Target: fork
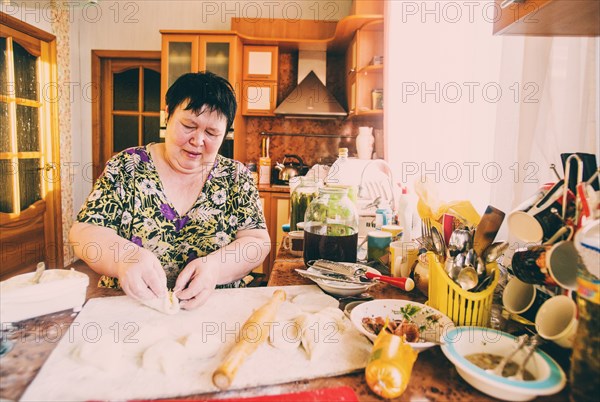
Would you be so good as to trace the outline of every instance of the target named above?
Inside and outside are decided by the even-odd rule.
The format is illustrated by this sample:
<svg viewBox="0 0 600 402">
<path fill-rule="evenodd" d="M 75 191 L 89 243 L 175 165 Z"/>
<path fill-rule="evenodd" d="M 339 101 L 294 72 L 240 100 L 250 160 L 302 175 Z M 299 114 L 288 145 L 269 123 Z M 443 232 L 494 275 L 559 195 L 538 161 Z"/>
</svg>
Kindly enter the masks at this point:
<svg viewBox="0 0 600 402">
<path fill-rule="evenodd" d="M 523 380 L 523 375 L 525 371 L 526 364 L 533 355 L 535 351 L 541 340 L 539 336 L 536 335 L 529 339 L 528 347 L 529 349 L 525 357 L 514 376 L 510 377 L 512 379 L 519 380 Z"/>
</svg>

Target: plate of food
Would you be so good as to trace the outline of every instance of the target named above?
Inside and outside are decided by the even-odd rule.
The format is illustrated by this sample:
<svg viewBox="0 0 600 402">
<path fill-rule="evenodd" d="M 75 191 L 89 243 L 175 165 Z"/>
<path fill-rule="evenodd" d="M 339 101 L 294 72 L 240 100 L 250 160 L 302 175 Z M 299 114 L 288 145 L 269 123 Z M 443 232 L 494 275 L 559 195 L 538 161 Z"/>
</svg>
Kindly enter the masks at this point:
<svg viewBox="0 0 600 402">
<path fill-rule="evenodd" d="M 400 336 L 405 336 L 407 342 L 417 351 L 421 351 L 442 343 L 444 335 L 450 330 L 454 328 L 454 324 L 447 316 L 435 309 L 417 302 L 395 299 L 381 299 L 363 303 L 355 307 L 351 312 L 351 321 L 358 330 L 373 342 L 379 333 L 383 329 L 386 319 L 389 319 L 387 331 Z"/>
</svg>

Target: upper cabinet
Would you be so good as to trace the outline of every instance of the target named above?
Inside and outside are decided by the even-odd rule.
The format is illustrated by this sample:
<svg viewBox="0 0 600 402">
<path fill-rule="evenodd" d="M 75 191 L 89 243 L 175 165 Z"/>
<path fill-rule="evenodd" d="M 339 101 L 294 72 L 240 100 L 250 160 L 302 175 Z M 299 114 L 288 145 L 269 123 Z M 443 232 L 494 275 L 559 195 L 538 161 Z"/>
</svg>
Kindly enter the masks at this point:
<svg viewBox="0 0 600 402">
<path fill-rule="evenodd" d="M 512 35 L 555 36 L 600 36 L 600 0 L 495 0 L 495 9 L 498 14 L 494 22 L 493 34 Z"/>
<path fill-rule="evenodd" d="M 172 85 L 179 76 L 186 73 L 208 70 L 228 80 L 234 88 L 238 102 L 240 104 L 240 89 L 242 85 L 242 46 L 238 37 L 234 32 L 214 31 L 193 32 L 187 31 L 161 31 L 162 37 L 161 60 L 161 112 L 165 110 L 166 104 L 165 97 L 167 89 Z M 245 159 L 245 139 L 243 127 L 244 122 L 241 118 L 241 112 L 238 108 L 234 122 L 234 133 L 229 133 L 225 142 L 233 141 L 233 155 L 227 155 L 239 159 Z M 225 144 L 224 149 L 230 149 L 232 144 Z M 163 121 L 160 126 L 165 126 Z"/>
<path fill-rule="evenodd" d="M 348 99 L 349 116 L 372 115 L 383 115 L 383 59 L 384 55 L 383 36 L 383 19 L 367 23 L 357 30 L 346 52 L 346 88 Z"/>
<path fill-rule="evenodd" d="M 277 67 L 278 59 L 278 46 L 256 45 L 245 45 L 243 48 L 243 84 L 242 111 L 243 115 L 253 115 L 274 116 L 273 112 L 276 106 L 277 96 L 277 87 L 278 71 Z"/>
</svg>

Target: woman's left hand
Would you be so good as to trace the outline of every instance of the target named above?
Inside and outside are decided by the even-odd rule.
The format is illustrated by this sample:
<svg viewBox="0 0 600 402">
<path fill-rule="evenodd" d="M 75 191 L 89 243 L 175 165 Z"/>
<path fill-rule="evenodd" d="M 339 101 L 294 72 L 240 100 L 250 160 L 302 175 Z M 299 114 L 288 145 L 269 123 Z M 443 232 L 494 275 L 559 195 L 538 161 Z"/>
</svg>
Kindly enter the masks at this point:
<svg viewBox="0 0 600 402">
<path fill-rule="evenodd" d="M 180 299 L 180 304 L 182 308 L 189 310 L 196 308 L 205 303 L 217 284 L 217 275 L 219 267 L 212 267 L 208 261 L 203 261 L 203 258 L 197 258 L 191 262 L 182 270 L 177 279 L 174 290 L 175 295 Z"/>
</svg>

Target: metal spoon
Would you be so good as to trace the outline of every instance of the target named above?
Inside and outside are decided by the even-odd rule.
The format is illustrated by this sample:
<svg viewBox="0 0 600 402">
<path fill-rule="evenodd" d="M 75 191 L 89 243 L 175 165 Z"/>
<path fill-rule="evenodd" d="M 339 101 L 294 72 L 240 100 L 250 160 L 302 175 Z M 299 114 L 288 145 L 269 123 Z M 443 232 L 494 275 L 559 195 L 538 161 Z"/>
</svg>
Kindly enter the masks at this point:
<svg viewBox="0 0 600 402">
<path fill-rule="evenodd" d="M 528 348 L 529 349 L 525 357 L 514 376 L 508 378 L 518 380 L 523 380 L 523 373 L 524 375 L 526 365 L 528 361 L 533 355 L 536 349 L 540 342 L 539 336 L 537 334 L 529 340 Z"/>
<path fill-rule="evenodd" d="M 460 229 L 456 229 L 451 235 L 449 241 L 449 249 L 452 256 L 454 256 L 458 253 L 465 251 L 468 247 L 470 243 L 471 238 L 471 234 L 468 230 Z"/>
<path fill-rule="evenodd" d="M 508 242 L 496 242 L 486 247 L 483 253 L 483 258 L 486 263 L 490 263 L 496 261 L 504 252 L 508 248 L 509 244 Z"/>
<path fill-rule="evenodd" d="M 474 288 L 478 283 L 478 276 L 476 270 L 471 266 L 466 266 L 460 270 L 456 279 L 456 282 L 460 285 L 462 289 L 466 290 L 470 290 Z"/>
<path fill-rule="evenodd" d="M 517 347 L 510 353 L 504 357 L 494 369 L 487 369 L 486 371 L 501 377 L 505 366 L 518 351 L 522 349 L 528 340 L 530 335 L 525 334 L 517 337 Z"/>
<path fill-rule="evenodd" d="M 35 273 L 31 280 L 31 283 L 34 284 L 38 284 L 44 272 L 45 268 L 45 263 L 43 262 L 41 262 L 37 264 Z"/>
</svg>

